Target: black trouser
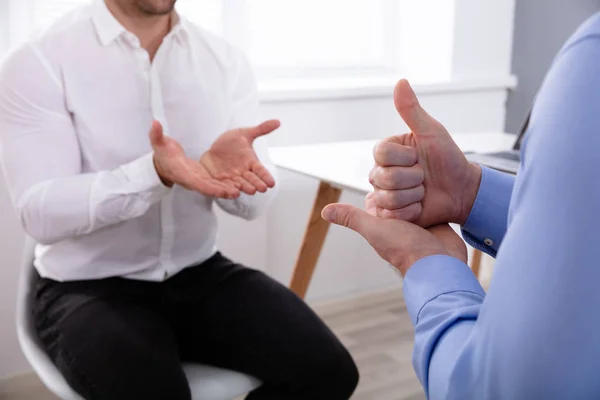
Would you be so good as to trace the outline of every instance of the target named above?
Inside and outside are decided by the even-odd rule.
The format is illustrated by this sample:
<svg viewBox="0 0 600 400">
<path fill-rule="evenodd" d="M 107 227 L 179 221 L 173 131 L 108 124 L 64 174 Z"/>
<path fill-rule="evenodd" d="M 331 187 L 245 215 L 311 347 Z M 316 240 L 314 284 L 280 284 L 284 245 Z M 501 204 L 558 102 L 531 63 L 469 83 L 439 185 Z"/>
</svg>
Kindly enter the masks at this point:
<svg viewBox="0 0 600 400">
<path fill-rule="evenodd" d="M 287 289 L 261 272 L 243 267 L 217 254 L 200 265 L 188 268 L 163 283 L 137 281 L 115 278 L 94 281 L 58 282 L 41 278 L 37 281 L 34 314 L 38 333 L 50 356 L 71 386 L 87 399 L 127 400 L 140 399 L 180 400 L 190 399 L 190 391 L 181 366 L 182 361 L 207 364 L 251 374 L 265 383 L 249 395 L 247 399 L 348 399 L 357 385 L 358 372 L 350 355 L 334 335 L 305 303 Z"/>
</svg>

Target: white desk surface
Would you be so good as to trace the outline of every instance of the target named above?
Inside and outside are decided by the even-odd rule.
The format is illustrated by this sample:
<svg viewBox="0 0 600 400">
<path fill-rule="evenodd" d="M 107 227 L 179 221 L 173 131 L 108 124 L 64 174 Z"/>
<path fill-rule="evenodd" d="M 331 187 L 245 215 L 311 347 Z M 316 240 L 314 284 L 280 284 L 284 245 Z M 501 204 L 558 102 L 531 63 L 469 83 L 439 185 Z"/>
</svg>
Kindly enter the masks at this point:
<svg viewBox="0 0 600 400">
<path fill-rule="evenodd" d="M 372 150 L 377 141 L 373 140 L 362 141 L 342 142 L 299 146 L 271 147 L 269 151 L 272 159 L 278 167 L 323 181 L 341 189 L 346 189 L 365 194 L 373 190 L 368 180 L 369 173 L 373 166 L 373 159 Z M 511 149 L 517 137 L 508 133 L 488 132 L 475 132 L 471 133 L 453 134 L 452 136 L 460 148 L 465 152 L 482 152 L 499 151 Z"/>
</svg>

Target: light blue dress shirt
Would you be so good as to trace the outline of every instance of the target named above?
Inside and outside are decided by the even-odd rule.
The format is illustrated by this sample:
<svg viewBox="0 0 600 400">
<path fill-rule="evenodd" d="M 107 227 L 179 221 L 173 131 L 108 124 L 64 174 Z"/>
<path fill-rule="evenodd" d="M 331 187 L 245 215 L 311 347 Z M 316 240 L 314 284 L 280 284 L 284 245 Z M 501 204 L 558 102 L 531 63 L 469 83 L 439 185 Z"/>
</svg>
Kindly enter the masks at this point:
<svg viewBox="0 0 600 400">
<path fill-rule="evenodd" d="M 600 14 L 596 14 L 577 31 L 558 54 L 538 94 L 523 149 L 521 168 L 516 178 L 485 168 L 476 201 L 463 230 L 467 241 L 497 258 L 491 286 L 486 294 L 466 264 L 449 256 L 434 256 L 420 260 L 409 269 L 404 281 L 404 293 L 409 313 L 415 326 L 414 367 L 430 399 L 600 399 Z"/>
</svg>

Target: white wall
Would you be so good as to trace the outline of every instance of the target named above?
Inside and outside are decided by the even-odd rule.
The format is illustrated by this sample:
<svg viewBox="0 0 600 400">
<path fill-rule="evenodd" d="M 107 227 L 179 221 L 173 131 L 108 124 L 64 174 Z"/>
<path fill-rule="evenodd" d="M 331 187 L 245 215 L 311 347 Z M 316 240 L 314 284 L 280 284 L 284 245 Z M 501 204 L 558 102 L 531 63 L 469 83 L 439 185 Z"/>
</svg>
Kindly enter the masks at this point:
<svg viewBox="0 0 600 400">
<path fill-rule="evenodd" d="M 281 172 L 279 185 L 280 193 L 269 213 L 257 221 L 247 223 L 219 213 L 221 224 L 221 248 L 224 253 L 235 259 L 264 270 L 284 283 L 288 283 L 318 182 L 286 172 Z M 284 127 L 272 136 L 271 145 L 292 145 L 346 140 L 382 138 L 397 133 L 402 133 L 407 130 L 393 109 L 391 84 L 388 94 L 348 98 L 279 102 L 271 100 L 263 104 L 261 111 L 264 118 L 281 118 Z M 457 40 L 452 75 L 458 79 L 484 78 L 482 82 L 503 80 L 509 75 L 510 45 L 512 26 L 512 0 L 500 0 L 492 2 L 480 2 L 476 0 L 456 0 L 457 10 L 466 7 L 473 11 L 471 17 L 460 21 L 455 28 Z M 333 226 L 326 242 L 308 295 L 308 299 L 322 299 L 362 292 L 387 286 L 399 286 L 397 277 L 374 253 L 364 241 L 351 232 Z M 23 236 L 10 205 L 4 184 L 0 178 L 0 303 L 0 378 L 22 372 L 29 369 L 19 350 L 14 327 L 16 290 Z M 452 131 L 503 130 L 505 114 L 506 89 L 493 85 L 486 88 L 439 93 L 429 90 L 421 95 L 422 104 Z M 342 201 L 362 205 L 362 197 L 344 192 Z M 5 16 L 0 12 L 0 29 L 6 26 Z M 2 36 L 0 32 L 0 54 L 3 49 Z M 4 4 L 8 0 L 0 0 L 0 10 Z M 479 36 L 475 42 L 474 34 Z"/>
</svg>

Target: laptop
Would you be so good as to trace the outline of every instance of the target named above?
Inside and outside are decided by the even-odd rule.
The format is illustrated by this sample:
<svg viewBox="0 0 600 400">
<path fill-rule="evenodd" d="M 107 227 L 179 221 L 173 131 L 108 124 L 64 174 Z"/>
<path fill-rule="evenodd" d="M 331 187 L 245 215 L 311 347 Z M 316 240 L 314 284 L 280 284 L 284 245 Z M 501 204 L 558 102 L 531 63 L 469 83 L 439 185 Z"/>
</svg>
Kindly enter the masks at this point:
<svg viewBox="0 0 600 400">
<path fill-rule="evenodd" d="M 469 161 L 501 171 L 516 174 L 520 164 L 520 150 L 522 141 L 527 131 L 531 115 L 530 111 L 512 149 L 505 151 L 485 153 L 465 153 L 466 156 Z"/>
</svg>

